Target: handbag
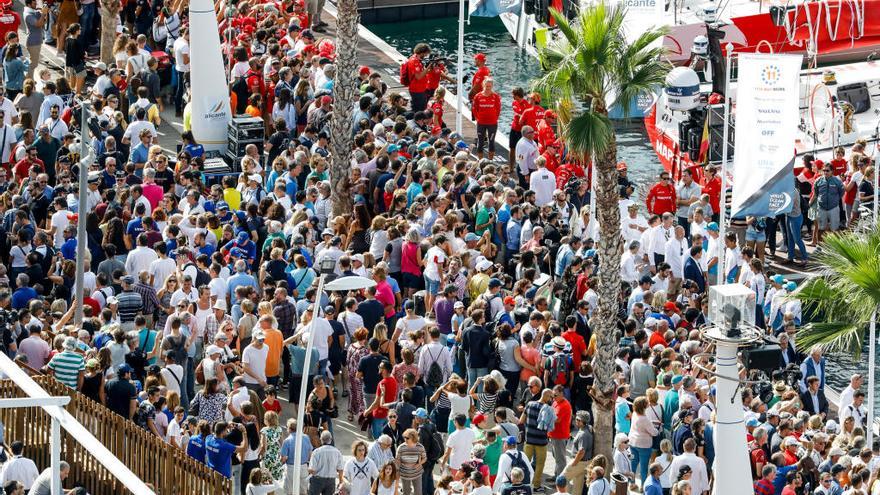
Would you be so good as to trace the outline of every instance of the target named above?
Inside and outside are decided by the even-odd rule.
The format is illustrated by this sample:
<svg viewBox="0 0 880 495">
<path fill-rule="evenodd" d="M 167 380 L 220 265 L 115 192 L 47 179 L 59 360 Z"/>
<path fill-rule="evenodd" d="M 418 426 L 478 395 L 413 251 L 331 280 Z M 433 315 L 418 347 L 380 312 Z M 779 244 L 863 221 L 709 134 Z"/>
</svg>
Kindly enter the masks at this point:
<svg viewBox="0 0 880 495">
<path fill-rule="evenodd" d="M 309 439 L 313 448 L 317 448 L 321 446 L 320 435 L 319 428 L 315 426 L 303 426 L 303 433 L 308 436 Z M 307 414 L 306 416 L 307 422 L 311 423 L 311 415 Z"/>
<path fill-rule="evenodd" d="M 372 413 L 361 413 L 357 419 L 360 430 L 365 432 L 368 431 L 371 425 L 373 417 L 372 418 Z"/>
</svg>

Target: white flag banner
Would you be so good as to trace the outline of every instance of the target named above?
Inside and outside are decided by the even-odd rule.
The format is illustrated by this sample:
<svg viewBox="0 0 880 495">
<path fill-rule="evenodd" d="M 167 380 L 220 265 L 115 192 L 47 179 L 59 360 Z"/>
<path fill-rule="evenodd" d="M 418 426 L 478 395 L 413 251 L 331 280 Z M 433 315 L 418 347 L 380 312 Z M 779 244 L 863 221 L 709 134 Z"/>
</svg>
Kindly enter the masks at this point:
<svg viewBox="0 0 880 495">
<path fill-rule="evenodd" d="M 227 126 L 232 117 L 227 80 L 222 58 L 214 4 L 209 0 L 192 0 L 189 7 L 190 19 L 190 78 L 192 107 L 191 112 L 192 131 L 196 140 L 208 151 L 225 151 L 227 147 Z"/>
<path fill-rule="evenodd" d="M 731 218 L 742 218 L 746 216 L 767 217 L 789 212 L 794 198 L 794 177 L 795 143 L 799 120 L 799 80 L 802 57 L 798 55 L 749 54 L 739 54 L 736 101 L 736 111 Z"/>
</svg>

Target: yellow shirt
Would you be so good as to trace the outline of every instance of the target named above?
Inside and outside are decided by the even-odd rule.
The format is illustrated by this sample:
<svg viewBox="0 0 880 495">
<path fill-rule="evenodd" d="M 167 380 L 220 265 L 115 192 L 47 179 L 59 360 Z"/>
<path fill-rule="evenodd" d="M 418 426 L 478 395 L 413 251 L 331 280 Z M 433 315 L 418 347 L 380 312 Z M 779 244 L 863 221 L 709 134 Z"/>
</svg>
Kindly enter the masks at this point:
<svg viewBox="0 0 880 495">
<path fill-rule="evenodd" d="M 224 199 L 229 206 L 231 212 L 239 210 L 242 198 L 241 193 L 237 190 L 233 188 L 227 188 L 223 190 L 223 195 Z"/>
</svg>

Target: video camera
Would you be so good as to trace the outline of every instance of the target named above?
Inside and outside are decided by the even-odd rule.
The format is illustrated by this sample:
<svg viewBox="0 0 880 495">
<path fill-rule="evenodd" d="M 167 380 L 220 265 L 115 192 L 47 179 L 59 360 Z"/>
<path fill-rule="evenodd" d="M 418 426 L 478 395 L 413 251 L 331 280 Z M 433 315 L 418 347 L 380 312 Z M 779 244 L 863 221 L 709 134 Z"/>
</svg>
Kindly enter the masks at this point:
<svg viewBox="0 0 880 495">
<path fill-rule="evenodd" d="M 453 62 L 450 58 L 442 56 L 436 54 L 432 54 L 427 57 L 425 61 L 425 65 L 429 67 L 439 64 L 451 65 Z"/>
</svg>

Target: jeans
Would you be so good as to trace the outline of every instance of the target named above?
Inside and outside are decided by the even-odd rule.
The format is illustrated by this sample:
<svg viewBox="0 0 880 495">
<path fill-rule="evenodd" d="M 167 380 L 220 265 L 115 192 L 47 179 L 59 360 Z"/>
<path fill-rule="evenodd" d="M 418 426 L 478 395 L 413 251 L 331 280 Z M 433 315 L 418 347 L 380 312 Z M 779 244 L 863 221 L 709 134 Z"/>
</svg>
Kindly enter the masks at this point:
<svg viewBox="0 0 880 495">
<path fill-rule="evenodd" d="M 387 419 L 383 418 L 374 418 L 371 423 L 371 430 L 372 436 L 374 440 L 379 438 L 382 434 L 384 427 L 387 423 Z"/>
<path fill-rule="evenodd" d="M 635 473 L 637 468 L 640 481 L 641 479 L 641 485 L 643 486 L 648 474 L 649 463 L 652 450 L 650 447 L 642 448 L 631 446 L 630 448 L 634 455 L 631 464 L 633 473 Z"/>
<path fill-rule="evenodd" d="M 531 462 L 533 458 L 534 475 L 532 478 L 532 486 L 536 489 L 542 486 L 542 480 L 547 451 L 547 445 L 536 445 L 526 443 L 523 450 L 526 458 Z"/>
<path fill-rule="evenodd" d="M 413 480 L 401 479 L 401 483 L 402 491 L 403 495 L 422 495 L 422 478 L 418 478 Z"/>
<path fill-rule="evenodd" d="M 688 221 L 688 217 L 681 217 L 677 217 L 677 224 L 683 227 L 685 234 L 686 239 L 690 242 L 691 238 L 690 229 L 690 222 Z"/>
<path fill-rule="evenodd" d="M 308 495 L 333 495 L 336 487 L 336 478 L 328 478 L 312 476 L 309 479 Z"/>
<path fill-rule="evenodd" d="M 80 17 L 80 21 L 83 37 L 87 47 L 92 45 L 96 42 L 95 31 L 95 20 L 98 18 L 97 13 L 97 3 L 96 1 L 89 4 L 82 4 L 83 13 Z"/>
<path fill-rule="evenodd" d="M 800 250 L 802 262 L 807 260 L 807 251 L 802 236 L 802 227 L 804 220 L 804 216 L 801 215 L 796 217 L 787 216 L 788 242 L 788 249 L 787 256 L 789 261 L 794 260 L 795 248 L 796 247 Z"/>
<path fill-rule="evenodd" d="M 520 382 L 520 371 L 513 371 L 499 370 L 506 380 L 505 389 L 510 393 L 511 397 L 516 397 Z"/>
<path fill-rule="evenodd" d="M 195 393 L 194 372 L 195 367 L 194 364 L 194 358 L 188 358 L 187 360 L 185 384 L 187 395 L 189 398 L 195 397 Z"/>
<path fill-rule="evenodd" d="M 471 388 L 476 382 L 478 378 L 488 375 L 490 369 L 486 368 L 474 368 L 468 367 L 467 371 L 468 379 L 468 387 Z M 482 386 L 478 388 L 481 392 Z"/>
<path fill-rule="evenodd" d="M 175 112 L 180 113 L 183 111 L 183 98 L 186 88 L 189 84 L 189 72 L 177 72 L 177 84 L 174 95 Z"/>
<path fill-rule="evenodd" d="M 428 461 L 427 460 L 423 466 L 422 481 L 422 494 L 428 495 L 434 493 L 433 471 L 434 469 L 435 463 Z"/>
</svg>

